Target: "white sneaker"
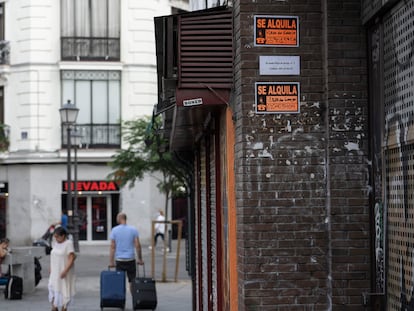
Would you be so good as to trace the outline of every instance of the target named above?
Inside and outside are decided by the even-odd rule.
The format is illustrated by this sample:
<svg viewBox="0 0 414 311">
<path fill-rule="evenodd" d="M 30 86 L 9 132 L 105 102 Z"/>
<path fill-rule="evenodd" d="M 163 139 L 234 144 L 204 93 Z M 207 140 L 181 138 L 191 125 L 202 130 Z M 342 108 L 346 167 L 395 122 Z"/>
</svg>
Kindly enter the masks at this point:
<svg viewBox="0 0 414 311">
<path fill-rule="evenodd" d="M 147 247 L 151 250 L 152 248 L 152 246 Z"/>
</svg>

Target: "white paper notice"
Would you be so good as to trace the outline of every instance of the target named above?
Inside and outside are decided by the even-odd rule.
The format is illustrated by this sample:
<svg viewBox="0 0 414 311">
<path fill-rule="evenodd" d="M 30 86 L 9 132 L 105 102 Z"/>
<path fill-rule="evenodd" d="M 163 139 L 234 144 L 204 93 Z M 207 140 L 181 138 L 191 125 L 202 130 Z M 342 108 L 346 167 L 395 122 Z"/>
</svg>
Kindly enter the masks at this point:
<svg viewBox="0 0 414 311">
<path fill-rule="evenodd" d="M 260 75 L 300 75 L 300 56 L 259 56 L 259 65 Z"/>
</svg>

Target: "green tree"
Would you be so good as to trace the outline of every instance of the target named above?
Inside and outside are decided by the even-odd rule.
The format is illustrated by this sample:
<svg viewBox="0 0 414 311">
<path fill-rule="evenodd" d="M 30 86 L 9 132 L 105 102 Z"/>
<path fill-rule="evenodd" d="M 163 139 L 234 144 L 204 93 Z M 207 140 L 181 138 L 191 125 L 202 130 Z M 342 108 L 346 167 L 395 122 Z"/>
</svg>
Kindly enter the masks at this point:
<svg viewBox="0 0 414 311">
<path fill-rule="evenodd" d="M 162 177 L 158 181 L 157 186 L 161 192 L 165 194 L 165 205 L 164 207 L 166 220 L 168 220 L 168 202 L 172 195 L 178 192 L 185 187 L 185 175 L 184 171 L 173 158 L 173 154 L 167 150 L 167 141 L 161 134 L 161 117 L 149 117 L 145 116 L 134 120 L 127 121 L 123 124 L 122 137 L 126 143 L 127 149 L 120 149 L 112 158 L 110 165 L 114 171 L 109 174 L 109 178 L 113 179 L 122 187 L 128 184 L 132 188 L 137 180 L 142 180 L 145 173 L 149 173 L 160 172 Z M 164 243 L 164 251 L 162 280 L 166 282 L 166 267 L 167 255 Z M 168 241 L 168 233 L 165 229 L 165 237 Z M 157 179 L 157 174 L 152 176 Z"/>
<path fill-rule="evenodd" d="M 164 205 L 166 219 L 168 219 L 168 203 L 170 198 L 175 194 L 185 189 L 185 172 L 179 164 L 175 161 L 172 153 L 167 150 L 167 145 L 168 141 L 162 137 L 161 120 L 161 116 L 155 117 L 144 116 L 140 118 L 124 122 L 122 130 L 122 136 L 127 146 L 125 149 L 121 149 L 112 157 L 112 161 L 109 164 L 114 171 L 110 173 L 109 178 L 114 180 L 122 187 L 128 185 L 132 188 L 137 180 L 142 180 L 145 173 L 161 172 L 161 179 L 155 175 L 151 175 L 158 180 L 157 186 L 161 193 L 165 193 L 165 207 Z"/>
</svg>

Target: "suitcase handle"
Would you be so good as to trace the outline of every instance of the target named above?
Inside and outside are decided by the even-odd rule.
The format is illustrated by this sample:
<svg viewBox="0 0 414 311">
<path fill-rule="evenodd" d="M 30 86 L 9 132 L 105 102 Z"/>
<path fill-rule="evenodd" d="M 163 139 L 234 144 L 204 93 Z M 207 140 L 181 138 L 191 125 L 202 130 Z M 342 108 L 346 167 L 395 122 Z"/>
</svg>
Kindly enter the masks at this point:
<svg viewBox="0 0 414 311">
<path fill-rule="evenodd" d="M 10 276 L 14 275 L 13 270 L 13 261 L 12 252 L 13 251 L 9 250 L 6 255 L 7 256 L 9 257 L 9 262 L 10 260 L 8 267 L 9 272 L 8 270 L 8 272 Z"/>
<path fill-rule="evenodd" d="M 143 269 L 143 273 L 144 279 L 146 277 L 145 264 L 145 263 L 142 265 Z M 139 268 L 140 265 L 136 265 L 138 266 L 137 269 L 137 277 L 140 277 Z"/>
</svg>

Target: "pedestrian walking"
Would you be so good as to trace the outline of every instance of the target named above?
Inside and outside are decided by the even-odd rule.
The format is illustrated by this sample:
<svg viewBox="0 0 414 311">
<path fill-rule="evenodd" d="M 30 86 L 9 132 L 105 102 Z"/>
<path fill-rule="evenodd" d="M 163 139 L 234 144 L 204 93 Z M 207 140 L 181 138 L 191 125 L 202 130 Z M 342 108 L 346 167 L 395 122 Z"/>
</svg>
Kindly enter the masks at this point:
<svg viewBox="0 0 414 311">
<path fill-rule="evenodd" d="M 162 210 L 159 210 L 156 220 L 157 221 L 154 226 L 155 231 L 154 238 L 154 247 L 156 247 L 158 238 L 160 237 L 164 243 L 165 229 L 165 218 L 164 214 Z M 149 246 L 149 249 L 153 248 L 151 247 L 153 246 Z"/>
<path fill-rule="evenodd" d="M 143 265 L 142 253 L 138 230 L 134 227 L 127 224 L 127 216 L 123 213 L 119 213 L 117 216 L 117 221 L 118 225 L 111 230 L 110 237 L 111 244 L 110 245 L 110 260 L 109 267 L 116 267 L 116 271 L 126 271 L 131 292 L 132 293 L 131 287 L 132 283 L 136 276 L 136 264 Z"/>
<path fill-rule="evenodd" d="M 54 235 L 53 248 L 50 255 L 50 273 L 48 286 L 49 292 L 49 301 L 52 305 L 52 311 L 58 311 L 60 307 L 62 311 L 66 311 L 73 298 L 75 291 L 75 281 L 74 264 L 76 257 L 72 240 L 68 239 L 68 232 L 62 227 L 55 228 Z"/>
</svg>

